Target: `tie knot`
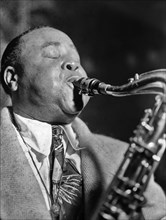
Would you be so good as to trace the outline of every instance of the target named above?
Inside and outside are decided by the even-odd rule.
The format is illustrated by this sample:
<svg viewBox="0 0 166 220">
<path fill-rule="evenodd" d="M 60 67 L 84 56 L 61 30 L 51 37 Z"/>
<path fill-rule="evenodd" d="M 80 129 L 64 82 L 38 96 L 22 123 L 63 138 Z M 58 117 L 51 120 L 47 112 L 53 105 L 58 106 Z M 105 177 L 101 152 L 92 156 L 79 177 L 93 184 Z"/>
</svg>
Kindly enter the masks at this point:
<svg viewBox="0 0 166 220">
<path fill-rule="evenodd" d="M 54 125 L 52 125 L 52 136 L 54 140 L 58 140 L 61 141 L 63 136 L 63 130 L 60 126 Z"/>
</svg>

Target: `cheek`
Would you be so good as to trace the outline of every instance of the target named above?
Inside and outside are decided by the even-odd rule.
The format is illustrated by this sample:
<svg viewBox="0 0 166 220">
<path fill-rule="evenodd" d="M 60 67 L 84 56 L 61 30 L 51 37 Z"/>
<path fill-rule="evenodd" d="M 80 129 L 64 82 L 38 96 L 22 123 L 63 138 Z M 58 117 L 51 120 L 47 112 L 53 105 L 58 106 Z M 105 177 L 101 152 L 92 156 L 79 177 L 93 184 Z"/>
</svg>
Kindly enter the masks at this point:
<svg viewBox="0 0 166 220">
<path fill-rule="evenodd" d="M 42 104 L 54 103 L 58 101 L 58 98 L 59 100 L 61 96 L 61 92 L 60 90 L 62 86 L 61 85 L 61 80 L 59 75 L 60 73 L 60 69 L 59 71 L 58 67 L 52 66 L 51 68 L 51 62 L 48 66 L 44 61 L 41 66 L 33 65 L 31 64 L 27 70 L 24 79 L 24 84 L 22 88 L 26 88 L 26 89 L 25 93 L 28 99 L 34 102 L 38 102 Z"/>
<path fill-rule="evenodd" d="M 35 88 L 36 86 L 36 89 L 43 92 L 44 93 L 49 93 L 53 92 L 57 87 L 58 89 L 59 83 L 59 78 L 57 69 L 43 69 L 41 70 L 42 69 L 38 70 L 37 71 L 33 78 L 32 79 L 32 85 L 33 83 Z"/>
</svg>

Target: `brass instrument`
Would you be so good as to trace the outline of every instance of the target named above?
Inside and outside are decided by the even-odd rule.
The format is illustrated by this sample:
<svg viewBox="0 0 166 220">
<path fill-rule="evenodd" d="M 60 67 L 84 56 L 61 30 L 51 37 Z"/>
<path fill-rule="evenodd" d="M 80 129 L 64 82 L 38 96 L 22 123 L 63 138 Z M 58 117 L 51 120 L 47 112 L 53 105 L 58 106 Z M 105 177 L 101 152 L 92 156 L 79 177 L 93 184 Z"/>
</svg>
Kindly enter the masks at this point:
<svg viewBox="0 0 166 220">
<path fill-rule="evenodd" d="M 112 86 L 112 85 L 103 83 L 96 79 L 77 78 L 72 82 L 82 94 L 88 95 L 92 96 L 96 94 L 101 94 L 117 96 L 121 96 L 143 94 L 156 94 L 154 109 L 146 109 L 144 116 L 134 132 L 134 137 L 130 138 L 129 146 L 119 167 L 107 191 L 106 196 L 99 212 L 98 220 L 109 220 L 114 219 L 118 220 L 123 211 L 130 220 L 136 219 L 133 217 L 137 215 L 141 212 L 142 203 L 143 204 L 145 199 L 143 195 L 147 186 L 151 176 L 154 172 L 164 152 L 166 145 L 166 136 L 165 132 L 166 122 L 166 69 L 160 69 L 141 74 L 141 75 L 136 74 L 134 78 L 130 79 L 127 84 L 120 86 Z"/>
</svg>

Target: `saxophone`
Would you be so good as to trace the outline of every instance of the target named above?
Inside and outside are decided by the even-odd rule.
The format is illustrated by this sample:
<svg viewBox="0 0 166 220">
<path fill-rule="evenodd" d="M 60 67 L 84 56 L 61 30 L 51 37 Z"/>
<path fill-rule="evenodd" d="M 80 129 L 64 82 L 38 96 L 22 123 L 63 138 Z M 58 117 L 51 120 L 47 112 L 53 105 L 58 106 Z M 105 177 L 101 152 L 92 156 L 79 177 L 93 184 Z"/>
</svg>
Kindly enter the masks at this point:
<svg viewBox="0 0 166 220">
<path fill-rule="evenodd" d="M 80 94 L 92 96 L 97 94 L 101 94 L 117 96 L 122 96 L 144 94 L 156 94 L 155 99 L 155 103 L 153 109 L 146 109 L 144 115 L 139 124 L 134 132 L 134 136 L 130 138 L 129 146 L 119 167 L 111 183 L 108 188 L 105 199 L 100 208 L 98 219 L 101 220 L 109 220 L 114 219 L 119 220 L 121 213 L 125 213 L 128 219 L 132 220 L 141 213 L 141 208 L 145 201 L 144 193 L 151 177 L 160 161 L 165 149 L 166 141 L 165 126 L 166 128 L 166 69 L 159 69 L 157 70 L 147 72 L 140 75 L 136 74 L 134 78 L 129 79 L 129 83 L 119 86 L 113 86 L 109 84 L 106 84 L 96 79 L 84 78 L 75 78 L 73 81 L 74 86 L 78 89 Z"/>
</svg>

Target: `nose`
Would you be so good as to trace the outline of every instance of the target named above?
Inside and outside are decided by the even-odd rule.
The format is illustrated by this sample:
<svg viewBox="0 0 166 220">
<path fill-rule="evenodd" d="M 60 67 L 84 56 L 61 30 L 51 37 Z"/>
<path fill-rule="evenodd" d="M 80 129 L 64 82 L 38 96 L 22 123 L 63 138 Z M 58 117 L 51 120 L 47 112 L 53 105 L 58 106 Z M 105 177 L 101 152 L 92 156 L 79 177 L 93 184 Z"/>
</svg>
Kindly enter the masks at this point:
<svg viewBox="0 0 166 220">
<path fill-rule="evenodd" d="M 72 62 L 74 61 L 70 62 L 67 62 L 63 63 L 62 68 L 65 70 L 74 71 L 78 70 L 80 65 L 76 62 Z"/>
</svg>

